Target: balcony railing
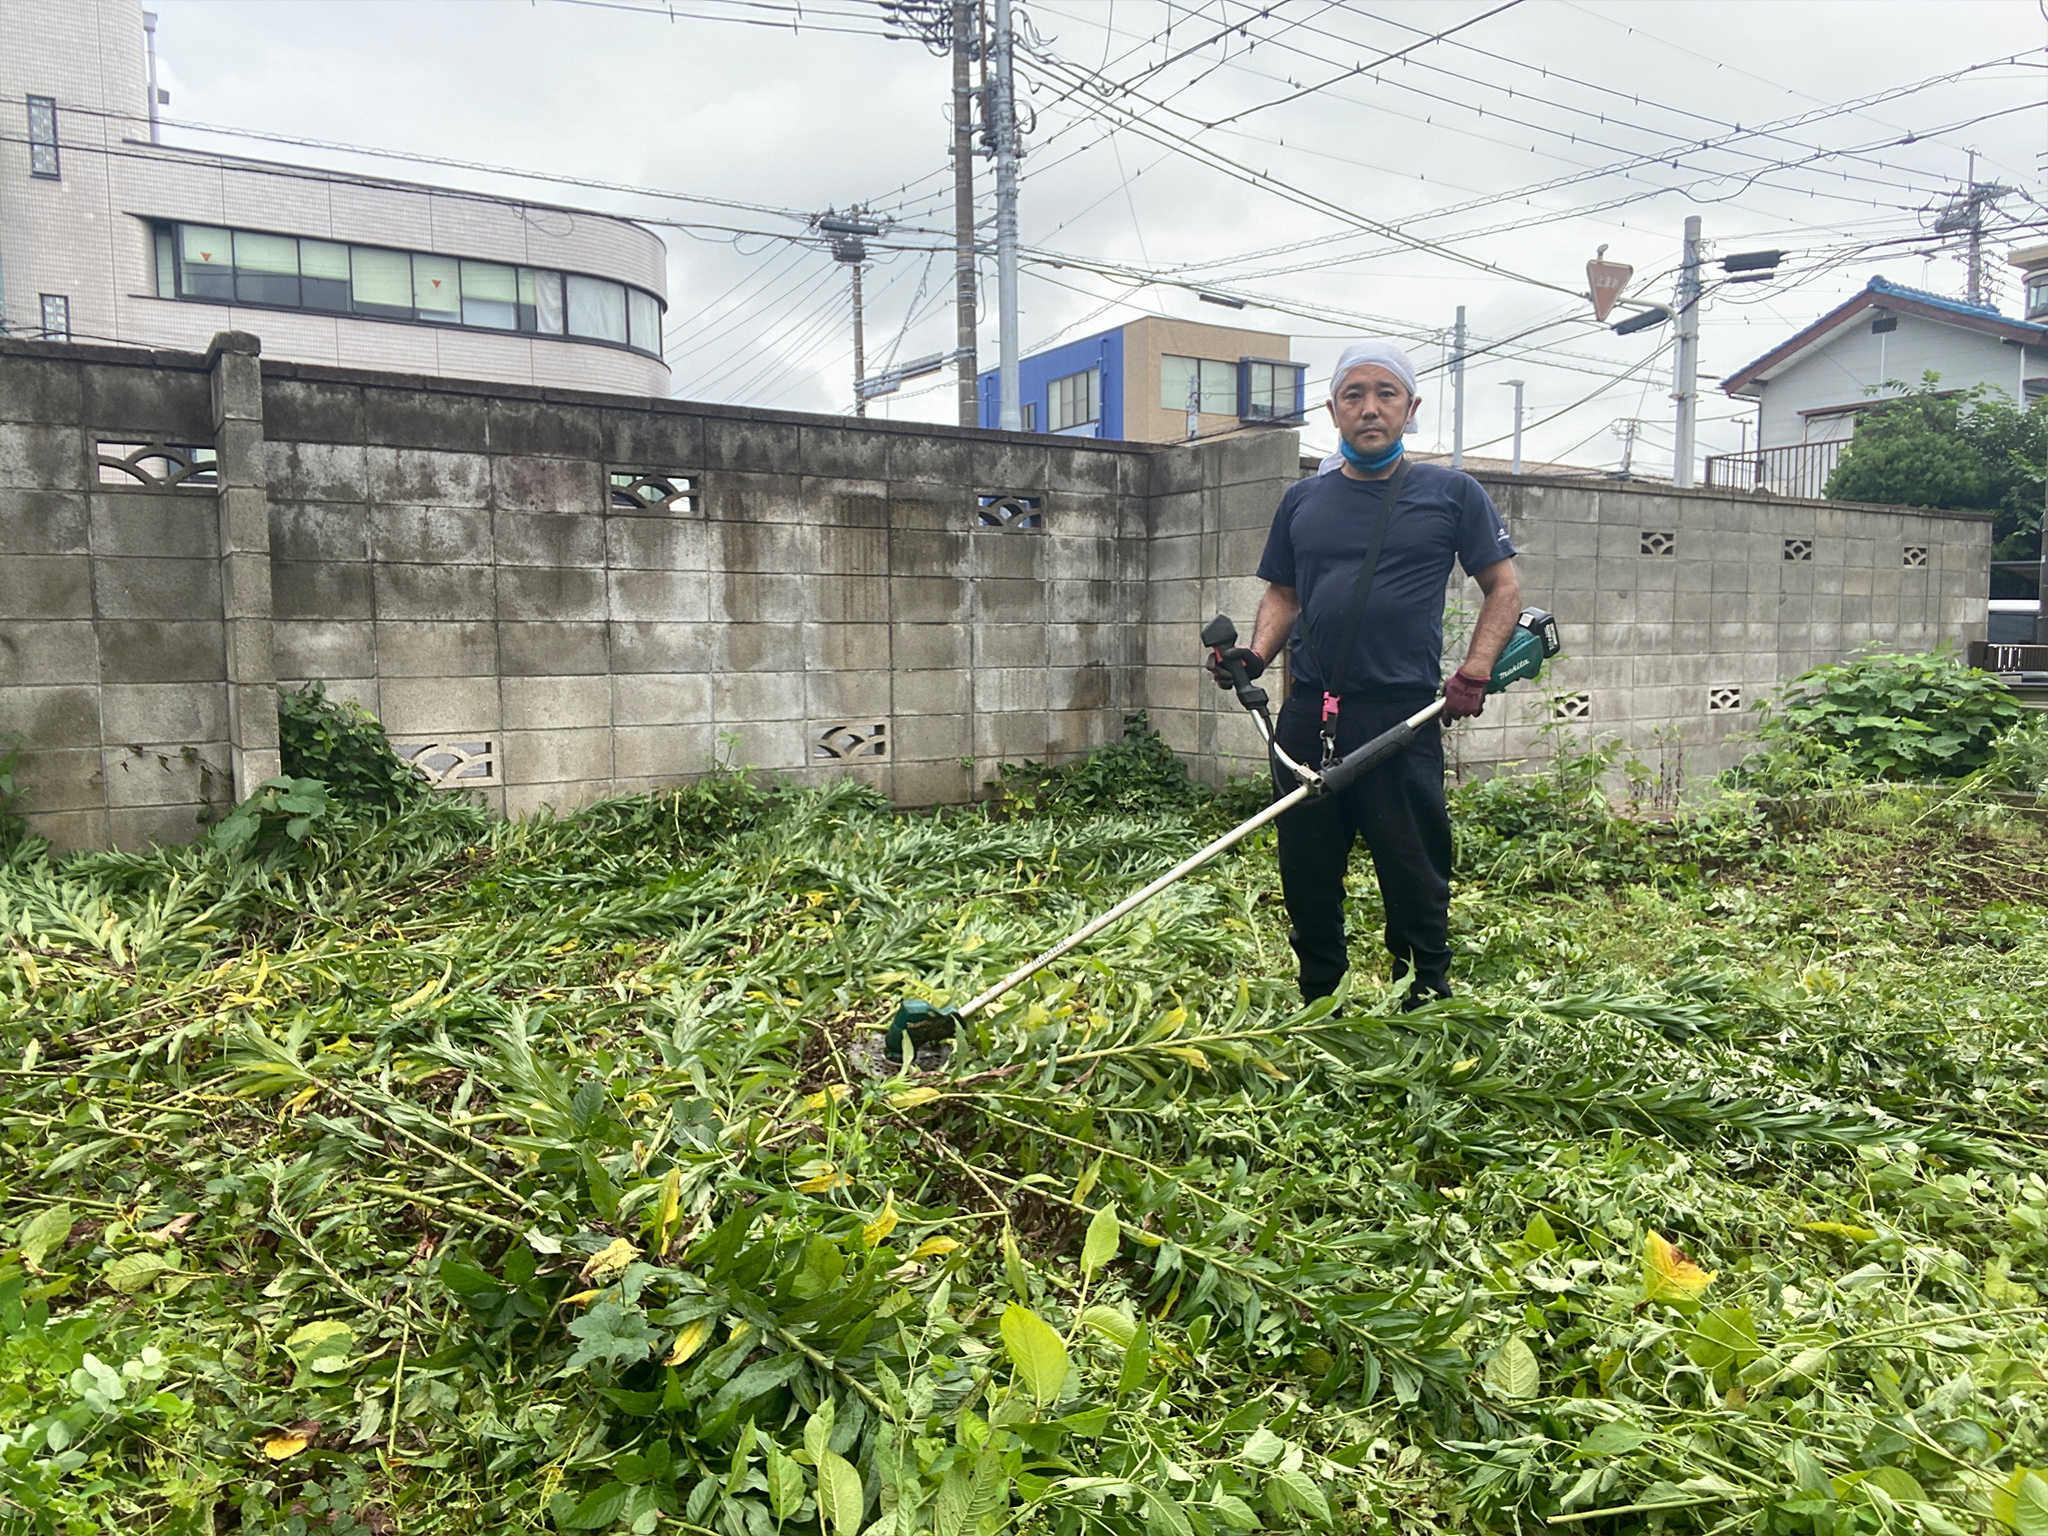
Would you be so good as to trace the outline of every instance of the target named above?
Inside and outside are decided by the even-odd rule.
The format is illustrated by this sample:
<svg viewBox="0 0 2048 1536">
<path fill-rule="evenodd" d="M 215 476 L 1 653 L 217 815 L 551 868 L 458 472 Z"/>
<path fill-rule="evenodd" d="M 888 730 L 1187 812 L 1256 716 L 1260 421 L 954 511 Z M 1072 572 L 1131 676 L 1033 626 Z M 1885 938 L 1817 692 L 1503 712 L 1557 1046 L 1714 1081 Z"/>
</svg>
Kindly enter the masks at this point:
<svg viewBox="0 0 2048 1536">
<path fill-rule="evenodd" d="M 1789 497 L 1814 498 L 1824 497 L 1826 484 L 1838 464 L 1847 439 L 1762 449 L 1741 453 L 1709 456 L 1706 460 L 1706 488 L 1741 490 Z"/>
</svg>

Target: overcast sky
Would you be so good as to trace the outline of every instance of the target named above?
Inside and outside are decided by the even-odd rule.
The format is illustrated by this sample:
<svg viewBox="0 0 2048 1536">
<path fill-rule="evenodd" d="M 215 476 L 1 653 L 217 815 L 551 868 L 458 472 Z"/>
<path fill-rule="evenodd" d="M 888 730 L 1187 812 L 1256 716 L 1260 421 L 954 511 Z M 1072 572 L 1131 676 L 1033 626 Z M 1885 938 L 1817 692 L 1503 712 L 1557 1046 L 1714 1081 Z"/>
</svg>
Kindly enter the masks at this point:
<svg viewBox="0 0 2048 1536">
<path fill-rule="evenodd" d="M 1483 355 L 1468 370 L 1466 445 L 1505 455 L 1514 377 L 1527 380 L 1528 456 L 1614 466 L 1624 418 L 1642 417 L 1636 466 L 1670 471 L 1669 327 L 1620 338 L 1591 322 L 1583 267 L 1599 245 L 1637 271 L 1630 295 L 1668 301 L 1686 215 L 1701 215 L 1711 257 L 1769 246 L 1790 251 L 1781 278 L 1709 293 L 1703 322 L 1701 451 L 1735 450 L 1744 410 L 1713 384 L 1878 275 L 1960 297 L 1964 264 L 1926 233 L 1978 150 L 1977 177 L 2009 185 L 1987 247 L 1996 303 L 2017 312 L 2006 249 L 2048 231 L 2048 18 L 2043 0 L 1355 0 L 1046 0 L 1025 6 L 1026 142 L 1021 333 L 1027 351 L 1150 313 L 1224 321 L 1288 334 L 1316 392 L 1343 338 L 1377 328 L 1409 336 L 1422 366 L 1437 365 L 1458 304 Z M 802 0 L 743 0 L 153 0 L 171 119 L 751 204 L 750 210 L 169 129 L 167 139 L 717 228 L 658 227 L 670 249 L 668 349 L 679 396 L 814 411 L 849 409 L 852 365 L 846 274 L 806 232 L 800 215 L 863 203 L 892 223 L 867 274 L 869 367 L 952 347 L 951 256 L 951 217 L 949 61 L 888 37 L 867 0 Z M 954 420 L 950 375 L 876 407 L 900 418 Z M 1450 442 L 1448 379 L 1425 379 L 1422 443 Z M 981 360 L 996 362 L 993 259 L 985 261 Z M 1240 315 L 1198 302 L 1188 283 L 1253 299 Z M 993 221 L 993 169 L 976 165 L 982 218 Z M 1064 255 L 1119 268 L 1118 276 L 1050 264 Z"/>
</svg>

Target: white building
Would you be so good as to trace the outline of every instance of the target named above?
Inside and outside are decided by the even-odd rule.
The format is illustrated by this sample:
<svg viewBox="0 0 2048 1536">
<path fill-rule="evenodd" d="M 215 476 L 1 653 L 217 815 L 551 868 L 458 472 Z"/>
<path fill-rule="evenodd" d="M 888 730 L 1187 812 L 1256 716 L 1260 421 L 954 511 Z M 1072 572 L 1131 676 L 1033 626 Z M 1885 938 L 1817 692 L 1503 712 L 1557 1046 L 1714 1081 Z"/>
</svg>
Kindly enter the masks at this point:
<svg viewBox="0 0 2048 1536">
<path fill-rule="evenodd" d="M 1755 483 L 1785 494 L 1818 495 L 1859 415 L 1880 401 L 1883 387 L 1896 382 L 1917 388 L 1926 372 L 1938 373 L 1940 389 L 1961 391 L 1981 384 L 2000 389 L 2016 404 L 2048 391 L 2048 326 L 2005 316 L 1996 309 L 1905 287 L 1874 276 L 1862 291 L 1725 380 L 1721 386 L 1730 396 L 1758 402 L 1757 452 L 1709 462 L 1709 485 L 1731 468 L 1755 475 Z"/>
<path fill-rule="evenodd" d="M 12 334 L 201 351 L 223 329 L 255 332 L 270 358 L 504 382 L 666 396 L 670 377 L 662 356 L 666 250 L 656 235 L 625 219 L 511 199 L 153 144 L 150 70 L 141 0 L 0 0 L 0 123 L 0 248 L 0 329 Z"/>
</svg>

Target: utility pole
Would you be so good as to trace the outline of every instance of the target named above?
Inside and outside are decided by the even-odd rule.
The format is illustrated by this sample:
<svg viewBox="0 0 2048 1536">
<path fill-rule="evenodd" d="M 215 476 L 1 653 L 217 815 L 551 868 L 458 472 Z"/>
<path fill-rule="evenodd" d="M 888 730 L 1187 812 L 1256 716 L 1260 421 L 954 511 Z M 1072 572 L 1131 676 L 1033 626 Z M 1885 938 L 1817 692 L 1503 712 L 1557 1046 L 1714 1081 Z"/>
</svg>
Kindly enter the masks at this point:
<svg viewBox="0 0 2048 1536">
<path fill-rule="evenodd" d="M 155 36 L 158 17 L 154 11 L 143 11 L 142 18 L 146 37 L 149 140 L 152 144 L 160 143 L 159 107 L 169 103 L 169 93 L 159 88 Z"/>
<path fill-rule="evenodd" d="M 1970 150 L 1966 190 L 1949 201 L 1934 223 L 1936 234 L 1962 233 L 1966 236 L 1967 266 L 1966 298 L 1971 304 L 1982 305 L 1987 302 L 1984 278 L 1983 247 L 1985 228 L 1984 214 L 2002 199 L 2014 194 L 2016 189 L 1997 182 L 1979 183 L 1975 177 L 1976 151 Z"/>
<path fill-rule="evenodd" d="M 1463 460 L 1464 412 L 1464 379 L 1467 331 L 1465 306 L 1459 305 L 1456 311 L 1452 368 L 1453 398 L 1453 443 L 1452 466 L 1454 470 L 1462 469 Z"/>
<path fill-rule="evenodd" d="M 1522 449 L 1523 427 L 1523 395 L 1525 380 L 1515 379 L 1503 382 L 1514 389 L 1512 455 L 1511 474 L 1519 476 L 1523 469 Z"/>
<path fill-rule="evenodd" d="M 1633 450 L 1640 425 L 1640 420 L 1630 417 L 1620 424 L 1619 433 L 1623 440 L 1624 448 L 1618 479 L 1627 480 L 1631 475 Z"/>
<path fill-rule="evenodd" d="M 995 69 L 993 110 L 996 156 L 1000 429 L 1021 432 L 1018 314 L 1018 216 L 1017 201 L 1019 153 L 1014 76 L 1014 37 L 1010 0 L 993 0 Z"/>
<path fill-rule="evenodd" d="M 853 321 L 853 353 L 856 416 L 866 416 L 869 396 L 865 388 L 862 270 L 867 254 L 863 238 L 880 234 L 880 227 L 859 217 L 860 211 L 857 206 L 849 216 L 826 215 L 817 219 L 817 227 L 832 238 L 832 253 L 835 260 L 850 269 Z"/>
<path fill-rule="evenodd" d="M 1201 403 L 1200 388 L 1200 363 L 1196 362 L 1190 376 L 1186 409 L 1186 438 L 1190 443 L 1199 437 L 1199 416 Z"/>
<path fill-rule="evenodd" d="M 1676 402 L 1673 485 L 1687 490 L 1695 486 L 1695 430 L 1696 426 L 1699 318 L 1701 291 L 1701 218 L 1695 214 L 1685 220 L 1681 273 L 1678 282 L 1673 397 Z"/>
<path fill-rule="evenodd" d="M 977 317 L 973 159 L 974 97 L 970 68 L 979 34 L 975 0 L 953 0 L 951 16 L 952 89 L 953 93 L 956 274 L 956 345 L 958 350 L 959 424 L 967 428 L 979 425 L 978 394 Z"/>
</svg>

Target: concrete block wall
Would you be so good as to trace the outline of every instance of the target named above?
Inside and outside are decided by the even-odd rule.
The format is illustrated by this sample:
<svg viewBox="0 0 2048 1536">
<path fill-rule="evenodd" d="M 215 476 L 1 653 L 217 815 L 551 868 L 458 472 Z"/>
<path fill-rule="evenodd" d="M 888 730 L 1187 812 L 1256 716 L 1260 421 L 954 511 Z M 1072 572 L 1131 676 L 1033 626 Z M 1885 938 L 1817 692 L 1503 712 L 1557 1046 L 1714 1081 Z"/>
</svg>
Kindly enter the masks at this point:
<svg viewBox="0 0 2048 1536">
<path fill-rule="evenodd" d="M 402 750 L 508 815 L 676 782 L 724 760 L 807 778 L 853 774 L 906 805 L 971 799 L 1004 761 L 1075 756 L 1114 737 L 1139 708 L 1206 779 L 1264 771 L 1251 721 L 1206 678 L 1196 631 L 1219 611 L 1249 634 L 1261 587 L 1253 575 L 1275 506 L 1299 472 L 1295 435 L 1281 430 L 1168 449 L 263 363 L 254 337 L 228 333 L 205 355 L 0 340 L 0 733 L 21 738 L 22 809 L 61 848 L 182 840 L 277 768 L 276 689 L 316 681 L 376 712 Z M 1484 476 L 1520 547 L 1524 594 L 1560 616 L 1568 649 L 1547 687 L 1584 705 L 1578 727 L 1652 754 L 1675 732 L 1699 775 L 1732 760 L 1752 703 L 1782 677 L 1874 642 L 1916 650 L 1982 633 L 1990 528 L 1978 515 Z M 1536 755 L 1549 699 L 1524 687 L 1453 733 L 1452 757 L 1468 772 Z M 620 474 L 685 494 L 630 498 L 612 483 Z M 1452 611 L 1477 612 L 1477 588 L 1455 575 Z M 142 444 L 140 478 L 118 461 Z"/>
</svg>

